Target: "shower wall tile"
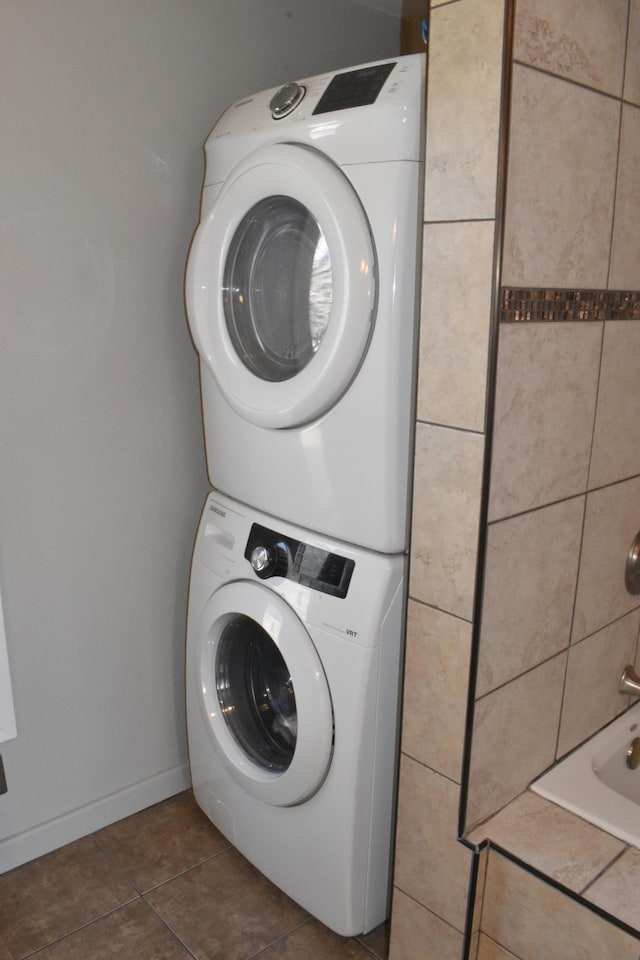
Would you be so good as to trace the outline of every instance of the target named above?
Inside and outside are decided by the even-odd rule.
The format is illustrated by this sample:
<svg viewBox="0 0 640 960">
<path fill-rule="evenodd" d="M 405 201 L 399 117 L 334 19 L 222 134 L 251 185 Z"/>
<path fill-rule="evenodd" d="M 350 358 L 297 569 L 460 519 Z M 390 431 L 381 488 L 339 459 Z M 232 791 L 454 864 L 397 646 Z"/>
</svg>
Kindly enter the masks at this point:
<svg viewBox="0 0 640 960">
<path fill-rule="evenodd" d="M 417 404 L 417 419 L 479 431 L 484 429 L 488 340 L 491 304 L 494 223 L 487 221 L 426 224 L 424 232 L 423 255 L 423 282 L 418 399 Z"/>
<path fill-rule="evenodd" d="M 476 880 L 475 896 L 473 903 L 473 910 L 471 920 L 471 930 L 472 934 L 478 934 L 480 927 L 481 919 L 486 877 L 486 873 L 489 851 L 487 845 L 476 855 L 476 861 L 474 865 L 477 873 Z"/>
<path fill-rule="evenodd" d="M 624 581 L 624 572 L 627 553 L 640 527 L 640 478 L 635 478 L 590 492 L 587 497 L 585 519 L 572 638 L 573 643 L 600 629 L 639 606 L 640 598 L 627 593 Z"/>
<path fill-rule="evenodd" d="M 606 288 L 614 197 L 620 103 L 612 98 L 517 64 L 513 74 L 512 113 L 510 137 L 510 158 L 505 221 L 502 284 L 506 286 L 540 286 Z"/>
<path fill-rule="evenodd" d="M 640 107 L 623 104 L 619 164 L 609 283 L 609 289 L 640 290 Z"/>
<path fill-rule="evenodd" d="M 472 853 L 456 840 L 459 796 L 459 786 L 451 781 L 408 757 L 401 757 L 396 844 L 395 883 L 400 890 L 429 909 L 461 932 L 464 928 L 469 875 Z"/>
<path fill-rule="evenodd" d="M 640 851 L 634 848 L 628 848 L 622 857 L 615 862 L 589 889 L 585 895 L 587 899 L 608 912 L 612 912 L 635 929 L 640 930 L 640 903 L 637 893 L 638 878 L 640 874 Z"/>
<path fill-rule="evenodd" d="M 514 36 L 514 52 L 515 58 L 540 69 L 619 97 L 622 92 L 627 20 L 627 0 L 572 0 L 566 3 L 555 0 L 517 0 Z"/>
<path fill-rule="evenodd" d="M 638 385 L 638 359 L 640 355 L 640 322 L 618 321 L 606 321 L 605 325 L 593 447 L 589 478 L 590 488 L 602 486 L 640 474 L 640 418 L 638 414 L 638 401 L 640 397 L 640 389 Z"/>
<path fill-rule="evenodd" d="M 433 9 L 430 20 L 429 71 L 427 104 L 425 217 L 427 221 L 491 218 L 495 216 L 496 179 L 502 62 L 503 0 L 463 0 Z"/>
<path fill-rule="evenodd" d="M 478 945 L 477 960 L 519 960 L 515 955 L 505 949 L 482 933 L 479 938 Z"/>
<path fill-rule="evenodd" d="M 561 323 L 506 323 L 500 326 L 493 454 L 489 513 L 492 520 L 511 515 L 583 492 L 586 488 L 595 407 L 603 323 Z"/>
<path fill-rule="evenodd" d="M 462 954 L 463 935 L 423 906 L 396 888 L 393 895 L 390 960 L 413 960 L 424 957 L 429 954 L 441 960 L 459 960 Z"/>
<path fill-rule="evenodd" d="M 562 691 L 567 652 L 560 654 L 477 701 L 475 705 L 474 729 L 469 781 L 469 794 L 467 810 L 467 828 L 491 815 L 520 793 L 534 777 L 554 761 Z"/>
<path fill-rule="evenodd" d="M 410 599 L 408 611 L 402 742 L 402 748 L 405 753 L 456 781 L 460 781 L 465 725 L 471 643 L 471 627 L 469 623 Z"/>
<path fill-rule="evenodd" d="M 618 682 L 625 665 L 634 662 L 640 621 L 640 610 L 636 610 L 609 626 L 575 644 L 569 652 L 557 755 L 562 756 L 608 723 L 627 708 L 629 702 L 617 690 Z"/>
<path fill-rule="evenodd" d="M 467 620 L 471 620 L 474 591 L 484 439 L 481 435 L 419 423 L 416 432 L 416 449 L 410 579 L 410 596 Z"/>
<path fill-rule="evenodd" d="M 617 960 L 637 960 L 639 947 L 637 938 L 623 931 L 547 883 L 495 852 L 490 852 L 482 929 L 484 933 L 513 953 L 521 960 L 603 960 L 608 957 Z"/>
<path fill-rule="evenodd" d="M 484 597 L 476 693 L 479 697 L 554 655 L 569 645 L 578 566 L 585 498 L 581 496 L 491 525 L 488 532 Z"/>
<path fill-rule="evenodd" d="M 640 0 L 630 0 L 628 39 L 627 45 L 624 99 L 640 106 Z"/>
</svg>

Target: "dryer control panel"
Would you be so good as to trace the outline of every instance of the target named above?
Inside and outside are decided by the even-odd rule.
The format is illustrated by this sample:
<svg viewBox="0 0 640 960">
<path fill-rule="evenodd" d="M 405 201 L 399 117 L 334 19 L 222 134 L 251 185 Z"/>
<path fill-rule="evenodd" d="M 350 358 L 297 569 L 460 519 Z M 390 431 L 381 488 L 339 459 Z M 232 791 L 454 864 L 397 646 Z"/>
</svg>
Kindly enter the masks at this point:
<svg viewBox="0 0 640 960">
<path fill-rule="evenodd" d="M 243 556 L 250 562 L 257 576 L 263 579 L 278 576 L 339 598 L 346 597 L 355 564 L 353 560 L 283 535 L 267 527 L 253 523 Z"/>
<path fill-rule="evenodd" d="M 325 113 L 373 104 L 376 100 L 390 74 L 396 65 L 396 61 L 361 67 L 335 75 L 330 82 L 313 111 L 313 115 Z"/>
</svg>

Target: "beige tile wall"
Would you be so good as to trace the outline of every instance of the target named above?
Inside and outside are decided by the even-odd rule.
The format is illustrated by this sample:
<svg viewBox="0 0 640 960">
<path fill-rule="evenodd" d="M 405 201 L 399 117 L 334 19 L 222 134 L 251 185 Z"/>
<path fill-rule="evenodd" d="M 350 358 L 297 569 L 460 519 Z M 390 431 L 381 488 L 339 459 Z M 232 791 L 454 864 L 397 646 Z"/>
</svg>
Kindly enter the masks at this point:
<svg viewBox="0 0 640 960">
<path fill-rule="evenodd" d="M 462 946 L 471 855 L 456 839 L 456 816 L 460 798 L 463 724 L 472 635 L 482 468 L 485 451 L 485 399 L 498 162 L 502 33 L 508 0 L 432 0 L 429 54 L 425 212 L 419 386 L 402 765 L 390 960 L 450 959 Z M 572 741 L 587 736 L 625 703 L 610 691 L 613 676 L 636 651 L 639 605 L 618 596 L 621 542 L 627 547 L 640 524 L 635 498 L 639 472 L 636 412 L 640 390 L 634 372 L 640 321 L 505 325 L 501 327 L 484 601 L 466 823 L 483 819 L 514 796 Z M 575 0 L 516 0 L 512 119 L 501 283 L 521 287 L 640 288 L 640 233 L 638 229 L 638 119 L 640 111 L 640 0 L 581 0 L 578 17 Z M 534 949 L 543 909 L 559 916 L 558 943 L 564 943 L 566 923 L 585 925 L 572 900 L 566 917 L 541 882 L 525 874 L 520 900 L 503 895 L 506 868 L 494 870 L 484 909 L 494 900 L 504 916 L 473 936 L 472 950 L 482 960 L 566 955 Z M 593 943 L 620 944 L 596 924 Z M 505 933 L 499 924 L 525 930 L 524 941 Z M 523 896 L 530 899 L 534 921 L 522 914 Z M 603 515 L 607 537 L 595 547 Z"/>
<path fill-rule="evenodd" d="M 513 74 L 512 117 L 509 152 L 510 156 L 502 283 L 507 286 L 606 287 L 615 184 L 618 133 L 621 107 L 618 100 L 516 63 Z"/>
<path fill-rule="evenodd" d="M 615 717 L 629 702 L 617 693 L 617 680 L 625 664 L 637 660 L 640 597 L 629 595 L 623 582 L 626 554 L 640 526 L 640 378 L 636 377 L 640 348 L 640 318 L 580 322 L 517 322 L 500 324 L 485 576 L 467 814 L 468 827 L 484 819 L 517 795 L 543 769 Z M 638 65 L 624 62 L 625 50 L 637 52 L 639 4 L 616 0 L 606 4 L 582 0 L 579 18 L 573 0 L 516 0 L 515 56 L 502 283 L 527 288 L 640 289 L 640 108 L 622 99 L 632 88 Z"/>
<path fill-rule="evenodd" d="M 458 0 L 454 3 L 432 3 L 429 52 L 425 208 L 419 383 L 404 715 L 390 960 L 447 960 L 461 957 L 472 855 L 457 839 L 462 753 L 467 698 L 484 445 L 485 401 L 495 226 L 504 0 Z"/>
<path fill-rule="evenodd" d="M 617 960 L 637 960 L 639 949 L 638 939 L 620 929 L 602 917 L 588 911 L 577 902 L 542 880 L 492 850 L 489 857 L 481 931 L 488 942 L 483 943 L 478 955 L 479 960 L 515 957 L 519 960 L 603 960 L 608 957 Z"/>
</svg>

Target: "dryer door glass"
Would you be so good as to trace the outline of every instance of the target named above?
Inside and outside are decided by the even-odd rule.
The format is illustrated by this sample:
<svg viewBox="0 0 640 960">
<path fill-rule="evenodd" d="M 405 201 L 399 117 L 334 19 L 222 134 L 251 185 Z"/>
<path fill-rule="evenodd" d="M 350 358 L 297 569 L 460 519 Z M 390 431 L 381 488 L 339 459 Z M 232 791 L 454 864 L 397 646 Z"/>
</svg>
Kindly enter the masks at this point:
<svg viewBox="0 0 640 960">
<path fill-rule="evenodd" d="M 256 426 L 277 429 L 303 426 L 324 414 L 342 397 L 356 377 L 368 351 L 377 313 L 377 261 L 370 225 L 357 192 L 339 167 L 314 149 L 283 143 L 261 146 L 234 167 L 198 227 L 189 254 L 186 283 L 187 310 L 194 343 L 217 388 L 234 411 Z"/>
<path fill-rule="evenodd" d="M 254 205 L 239 224 L 230 245 L 223 276 L 223 301 L 226 325 L 235 350 L 245 366 L 263 381 L 280 382 L 295 376 L 309 363 L 320 345 L 329 322 L 332 303 L 332 276 L 331 261 L 326 239 L 317 221 L 304 205 L 291 197 L 271 196 Z"/>
<path fill-rule="evenodd" d="M 221 634 L 216 657 L 216 688 L 223 716 L 236 742 L 255 763 L 266 769 L 280 772 L 289 768 L 296 747 L 297 731 L 296 701 L 289 670 L 280 652 L 267 632 L 250 617 L 239 614 L 226 625 Z"/>
</svg>

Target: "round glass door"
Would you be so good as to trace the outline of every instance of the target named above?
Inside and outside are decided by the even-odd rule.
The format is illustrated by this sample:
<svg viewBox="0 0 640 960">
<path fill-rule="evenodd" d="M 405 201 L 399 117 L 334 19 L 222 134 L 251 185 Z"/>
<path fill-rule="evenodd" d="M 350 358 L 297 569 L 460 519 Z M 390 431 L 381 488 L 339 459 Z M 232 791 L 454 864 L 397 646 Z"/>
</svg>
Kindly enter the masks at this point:
<svg viewBox="0 0 640 960">
<path fill-rule="evenodd" d="M 282 772 L 289 768 L 295 752 L 297 736 L 297 720 L 295 695 L 289 669 L 280 652 L 268 633 L 256 622 L 242 613 L 229 620 L 222 630 L 218 645 L 215 668 L 216 690 L 223 716 L 232 735 L 242 750 L 257 764 L 267 770 Z"/>
<path fill-rule="evenodd" d="M 225 322 L 233 346 L 246 368 L 262 380 L 280 382 L 295 376 L 311 361 L 321 344 L 330 320 L 333 293 L 331 257 L 321 226 L 306 207 L 288 196 L 272 196 L 258 202 L 245 215 L 231 241 L 223 275 L 223 303 Z"/>
<path fill-rule="evenodd" d="M 189 256 L 186 283 L 187 311 L 193 338 L 201 358 L 227 402 L 242 417 L 262 427 L 281 428 L 302 425 L 322 415 L 345 393 L 364 360 L 375 320 L 377 285 L 375 252 L 368 221 L 353 187 L 338 167 L 321 154 L 306 147 L 280 143 L 264 147 L 247 156 L 230 174 L 195 234 Z"/>
<path fill-rule="evenodd" d="M 223 584 L 207 602 L 197 629 L 198 654 L 195 659 L 196 678 L 205 719 L 214 746 L 219 751 L 228 772 L 249 793 L 268 803 L 285 806 L 300 803 L 314 794 L 323 781 L 331 761 L 333 746 L 333 713 L 329 689 L 321 662 L 310 635 L 292 608 L 277 594 L 262 584 L 242 580 Z"/>
</svg>

